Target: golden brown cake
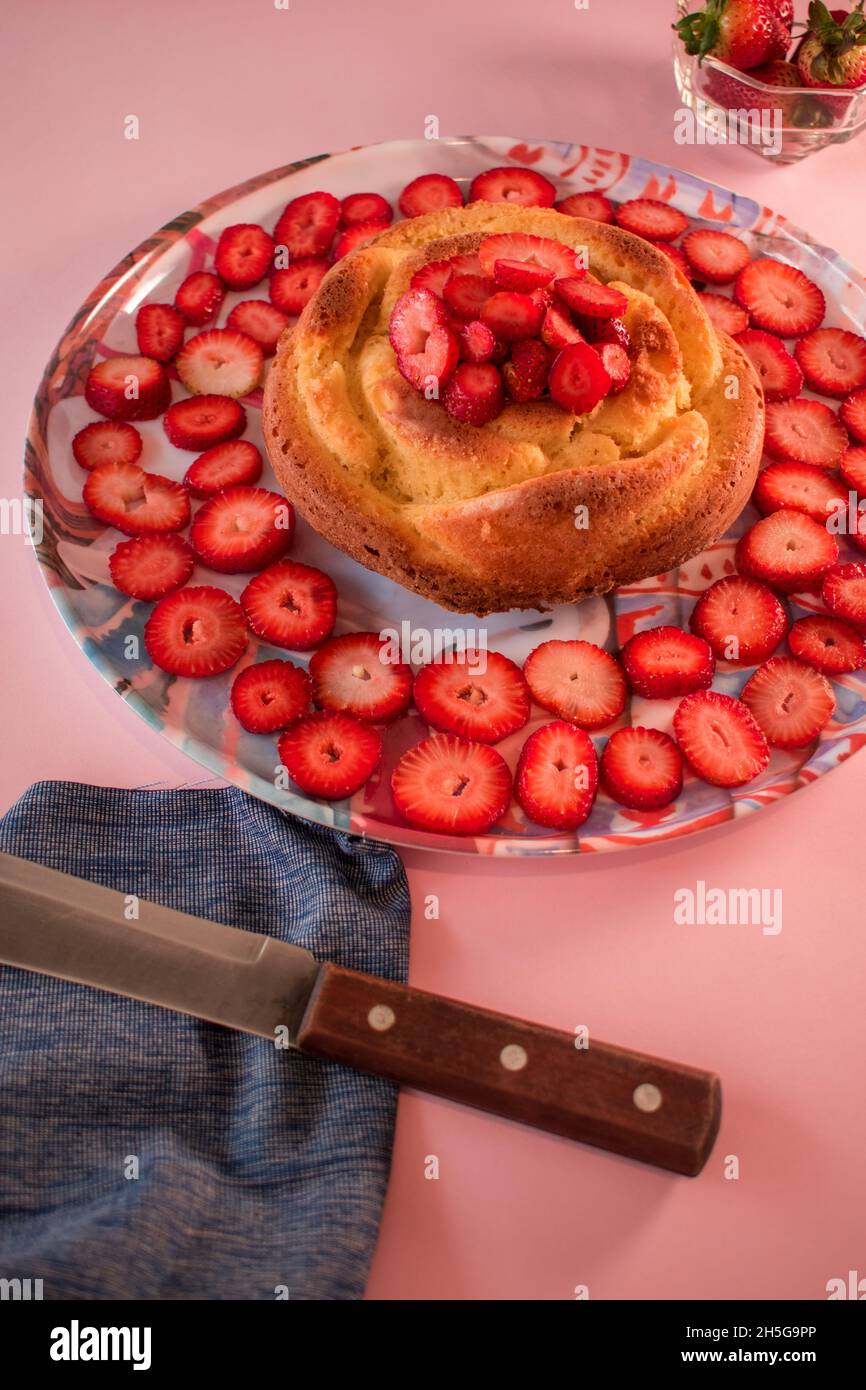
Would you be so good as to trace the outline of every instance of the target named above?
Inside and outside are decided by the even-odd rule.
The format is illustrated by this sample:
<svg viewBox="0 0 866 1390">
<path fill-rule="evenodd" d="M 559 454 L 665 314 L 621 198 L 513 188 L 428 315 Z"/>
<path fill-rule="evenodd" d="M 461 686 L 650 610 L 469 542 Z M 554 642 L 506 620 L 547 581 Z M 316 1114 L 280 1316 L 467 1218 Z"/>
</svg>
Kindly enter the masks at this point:
<svg viewBox="0 0 866 1390">
<path fill-rule="evenodd" d="M 623 229 L 542 209 L 476 203 L 403 221 L 335 264 L 280 345 L 265 390 L 264 435 L 272 465 L 288 497 L 320 534 L 355 560 L 449 609 L 476 614 L 579 600 L 675 567 L 706 547 L 724 532 L 748 500 L 760 461 L 764 411 L 761 387 L 750 361 L 731 339 L 713 328 L 694 290 L 669 257 Z M 633 345 L 631 377 L 624 389 L 603 399 L 586 415 L 574 415 L 549 399 L 507 404 L 498 417 L 479 427 L 453 419 L 438 400 L 426 399 L 402 377 L 388 336 L 391 310 L 417 270 L 429 262 L 476 251 L 486 235 L 512 231 L 555 239 L 571 248 L 586 248 L 590 275 L 624 293 L 629 304 L 623 317 Z"/>
</svg>

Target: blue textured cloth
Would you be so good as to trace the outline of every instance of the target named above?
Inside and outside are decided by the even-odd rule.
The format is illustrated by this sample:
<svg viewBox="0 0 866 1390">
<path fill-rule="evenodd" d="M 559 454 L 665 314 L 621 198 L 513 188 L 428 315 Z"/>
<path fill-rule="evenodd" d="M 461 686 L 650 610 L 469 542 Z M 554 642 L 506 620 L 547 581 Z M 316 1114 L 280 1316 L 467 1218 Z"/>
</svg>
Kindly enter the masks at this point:
<svg viewBox="0 0 866 1390">
<path fill-rule="evenodd" d="M 45 1298 L 349 1299 L 362 1297 L 377 1232 L 390 1162 L 397 1089 L 391 1083 L 285 1050 L 261 1040 L 121 997 L 0 966 L 0 1277 L 43 1278 Z M 175 908 L 304 946 L 321 959 L 400 981 L 406 977 L 410 901 L 401 861 L 391 849 L 301 822 L 234 789 L 127 791 L 48 781 L 32 787 L 0 822 L 0 850 Z"/>
</svg>

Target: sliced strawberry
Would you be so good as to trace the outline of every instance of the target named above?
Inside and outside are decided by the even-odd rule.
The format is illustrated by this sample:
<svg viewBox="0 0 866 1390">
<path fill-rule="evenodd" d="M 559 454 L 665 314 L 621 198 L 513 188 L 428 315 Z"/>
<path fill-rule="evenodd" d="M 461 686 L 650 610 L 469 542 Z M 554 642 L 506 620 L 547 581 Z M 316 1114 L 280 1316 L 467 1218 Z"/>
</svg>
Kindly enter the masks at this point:
<svg viewBox="0 0 866 1390">
<path fill-rule="evenodd" d="M 782 640 L 788 627 L 788 617 L 783 604 L 771 590 L 756 581 L 740 576 L 729 576 L 716 581 L 705 590 L 692 611 L 690 625 L 692 631 L 705 640 L 718 660 L 751 665 L 770 657 Z"/>
<path fill-rule="evenodd" d="M 390 223 L 377 221 L 360 223 L 347 227 L 340 233 L 334 245 L 333 252 L 333 261 L 338 261 L 351 252 L 364 246 L 388 227 Z"/>
<path fill-rule="evenodd" d="M 803 398 L 769 403 L 766 410 L 764 449 L 773 459 L 805 463 L 828 469 L 834 468 L 840 461 L 848 442 L 846 431 L 833 410 L 823 403 Z"/>
<path fill-rule="evenodd" d="M 508 809 L 512 788 L 510 771 L 502 758 L 490 745 L 474 743 L 449 735 L 436 735 L 423 741 L 403 754 L 392 773 L 391 786 L 396 807 L 409 824 L 424 830 L 457 835 L 485 833 Z"/>
<path fill-rule="evenodd" d="M 612 381 L 598 352 L 588 344 L 581 342 L 562 349 L 556 357 L 550 369 L 549 386 L 551 396 L 561 408 L 576 414 L 587 414 L 611 391 Z"/>
<path fill-rule="evenodd" d="M 215 254 L 215 269 L 225 284 L 232 290 L 241 291 L 248 289 L 260 282 L 273 266 L 274 254 L 274 239 L 261 226 L 254 224 L 235 224 L 224 229 L 220 235 Z"/>
<path fill-rule="evenodd" d="M 516 261 L 552 270 L 555 277 L 576 276 L 585 272 L 583 266 L 578 263 L 575 251 L 553 239 L 521 233 L 501 233 L 486 237 L 480 244 L 478 255 L 482 272 L 493 277 L 497 260 Z"/>
<path fill-rule="evenodd" d="M 139 350 L 142 355 L 163 363 L 169 362 L 182 347 L 186 322 L 177 309 L 170 304 L 143 304 L 136 317 L 136 332 Z"/>
<path fill-rule="evenodd" d="M 554 303 L 545 312 L 541 328 L 541 338 L 544 343 L 555 350 L 559 350 L 575 343 L 579 343 L 584 341 L 582 334 L 576 327 L 568 311 L 564 306 Z"/>
<path fill-rule="evenodd" d="M 249 581 L 241 596 L 241 603 L 249 626 L 256 635 L 275 646 L 293 650 L 307 650 L 317 646 L 331 635 L 336 618 L 337 592 L 332 580 L 320 570 L 290 561 L 283 561 L 273 565 Z"/>
<path fill-rule="evenodd" d="M 563 214 L 611 224 L 615 221 L 614 206 L 604 194 L 592 191 L 586 191 L 573 194 L 556 203 L 556 208 Z"/>
<path fill-rule="evenodd" d="M 83 491 L 83 502 L 94 517 L 132 536 L 180 530 L 188 523 L 190 514 L 189 496 L 182 485 L 159 475 L 148 473 L 135 464 L 112 463 L 99 465 L 88 474 Z"/>
<path fill-rule="evenodd" d="M 595 346 L 606 343 L 610 343 L 620 346 L 628 354 L 631 350 L 631 342 L 629 333 L 622 319 L 617 317 L 603 318 L 582 316 L 575 320 L 577 328 L 583 338 Z"/>
<path fill-rule="evenodd" d="M 521 403 L 539 399 L 547 385 L 551 354 L 543 343 L 533 338 L 514 343 L 509 361 L 505 362 L 501 370 L 508 397 L 514 401 Z"/>
<path fill-rule="evenodd" d="M 428 290 L 439 298 L 442 298 L 446 282 L 453 275 L 482 275 L 480 259 L 475 253 L 429 262 L 414 273 L 410 281 L 410 288 Z"/>
<path fill-rule="evenodd" d="M 220 278 L 211 272 L 199 271 L 191 274 L 182 282 L 175 295 L 174 305 L 187 324 L 194 326 L 203 326 L 215 317 L 222 303 L 224 295 L 224 288 Z"/>
<path fill-rule="evenodd" d="M 409 218 L 453 207 L 463 206 L 463 196 L 459 185 L 451 178 L 445 175 L 432 173 L 419 176 L 412 180 L 402 191 L 398 200 L 399 209 L 404 217 Z"/>
<path fill-rule="evenodd" d="M 866 564 L 858 562 L 835 566 L 825 574 L 822 584 L 821 594 L 823 601 L 832 614 L 841 619 L 849 621 L 859 628 L 866 627 Z"/>
<path fill-rule="evenodd" d="M 534 337 L 539 332 L 544 314 L 544 307 L 527 294 L 521 294 L 511 291 L 498 291 L 490 296 L 480 309 L 480 316 L 497 338 L 506 342 Z M 449 289 L 446 284 L 446 296 Z"/>
<path fill-rule="evenodd" d="M 504 202 L 520 206 L 551 207 L 556 199 L 556 188 L 547 178 L 534 169 L 512 166 L 492 168 L 476 175 L 470 186 L 468 201 Z"/>
<path fill-rule="evenodd" d="M 138 421 L 152 419 L 161 414 L 171 402 L 171 384 L 163 366 L 152 358 L 141 356 L 114 356 L 97 363 L 88 374 L 85 385 L 85 399 L 94 411 L 112 420 Z"/>
<path fill-rule="evenodd" d="M 257 570 L 283 557 L 290 547 L 294 532 L 295 519 L 293 507 L 279 494 L 260 487 L 238 486 L 226 488 L 205 502 L 195 515 L 190 531 L 190 541 L 198 560 L 221 573 L 239 573 Z"/>
<path fill-rule="evenodd" d="M 535 823 L 551 829 L 575 830 L 589 818 L 596 797 L 598 782 L 598 762 L 592 741 L 582 729 L 564 721 L 554 721 L 535 730 L 526 741 L 521 752 L 515 779 L 514 793 L 526 815 Z"/>
<path fill-rule="evenodd" d="M 549 284 L 556 273 L 550 268 L 524 261 L 509 259 L 497 259 L 494 263 L 494 279 L 497 286 L 502 289 L 528 293 L 537 289 L 542 289 Z"/>
<path fill-rule="evenodd" d="M 608 795 L 625 807 L 638 810 L 658 810 L 674 802 L 681 793 L 683 781 L 683 766 L 681 754 L 674 740 L 659 730 L 640 727 L 629 727 L 615 731 L 607 741 L 601 760 L 601 783 Z"/>
<path fill-rule="evenodd" d="M 825 676 L 812 667 L 786 657 L 776 657 L 759 667 L 747 682 L 742 692 L 742 700 L 747 705 L 770 745 L 786 749 L 797 749 L 811 744 L 831 718 L 835 707 L 835 698 L 831 687 Z"/>
<path fill-rule="evenodd" d="M 261 475 L 263 464 L 261 452 L 251 441 L 231 440 L 209 449 L 195 459 L 186 472 L 183 482 L 193 496 L 200 498 L 209 498 L 228 487 L 248 486 L 256 483 Z"/>
<path fill-rule="evenodd" d="M 215 329 L 202 332 L 189 339 L 177 357 L 175 364 L 180 380 L 192 395 L 219 395 L 236 398 L 247 395 L 259 385 L 263 369 L 263 355 L 259 344 L 245 334 L 225 329 Z"/>
<path fill-rule="evenodd" d="M 623 316 L 628 307 L 628 301 L 625 295 L 609 286 L 585 279 L 570 277 L 556 280 L 554 287 L 556 294 L 575 312 L 586 317 L 606 319 Z"/>
<path fill-rule="evenodd" d="M 329 263 L 324 257 L 297 257 L 287 268 L 274 271 L 269 282 L 269 296 L 274 306 L 281 312 L 289 316 L 298 316 L 316 291 L 330 268 Z"/>
<path fill-rule="evenodd" d="M 77 432 L 72 441 L 72 452 L 77 463 L 83 468 L 90 470 L 104 463 L 134 464 L 142 452 L 142 437 L 130 423 L 113 420 L 104 420 L 91 423 Z"/>
<path fill-rule="evenodd" d="M 313 684 L 313 701 L 320 708 L 347 713 L 365 722 L 376 723 L 393 721 L 407 710 L 411 701 L 413 684 L 411 668 L 402 662 L 391 660 L 387 645 L 376 632 L 354 632 L 328 639 L 311 657 L 309 669 Z"/>
<path fill-rule="evenodd" d="M 749 312 L 753 325 L 784 337 L 798 336 L 811 331 L 820 325 L 825 313 L 825 299 L 820 289 L 797 268 L 769 258 L 752 261 L 739 272 L 734 287 L 734 295 L 739 304 Z"/>
<path fill-rule="evenodd" d="M 479 320 L 473 320 L 461 326 L 458 334 L 461 358 L 473 363 L 483 363 L 491 360 L 496 350 L 497 340 L 486 324 Z"/>
<path fill-rule="evenodd" d="M 674 731 L 681 750 L 695 773 L 705 781 L 717 786 L 734 787 L 749 782 L 766 768 L 770 755 L 766 739 L 747 706 L 741 700 L 708 689 L 684 697 L 674 714 Z"/>
<path fill-rule="evenodd" d="M 693 273 L 688 261 L 680 248 L 664 241 L 649 241 L 650 245 L 667 256 L 677 267 L 688 280 Z"/>
<path fill-rule="evenodd" d="M 749 320 L 745 310 L 725 296 L 710 292 L 702 292 L 698 296 L 712 324 L 717 330 L 735 336 L 748 328 Z"/>
<path fill-rule="evenodd" d="M 328 253 L 337 230 L 340 214 L 340 204 L 334 196 L 326 192 L 317 191 L 299 196 L 288 203 L 274 228 L 273 239 L 277 247 L 286 247 L 292 260 L 297 257 L 317 257 Z"/>
<path fill-rule="evenodd" d="M 826 470 L 811 465 L 788 462 L 771 464 L 760 473 L 753 494 L 753 500 L 764 515 L 783 509 L 790 509 L 803 512 L 817 522 L 824 524 L 831 513 L 848 504 L 844 489 Z"/>
<path fill-rule="evenodd" d="M 219 674 L 233 667 L 243 654 L 248 644 L 248 635 L 241 610 L 237 602 L 221 589 L 211 586 L 194 586 L 181 589 L 161 599 L 154 608 L 144 628 L 145 645 L 152 662 L 161 669 L 175 676 L 201 678 Z"/>
<path fill-rule="evenodd" d="M 579 640 L 551 640 L 540 645 L 530 654 L 524 665 L 524 674 L 535 702 L 559 717 L 588 730 L 603 728 L 619 717 L 625 706 L 627 688 L 624 672 L 616 660 L 608 653 L 594 644 Z"/>
<path fill-rule="evenodd" d="M 749 356 L 761 380 L 766 402 L 775 402 L 797 396 L 803 385 L 803 374 L 796 360 L 787 351 L 779 337 L 759 329 L 748 329 L 736 335 L 735 339 Z"/>
<path fill-rule="evenodd" d="M 504 403 L 503 381 L 500 371 L 491 363 L 476 364 L 464 361 L 457 368 L 446 386 L 443 398 L 444 407 L 456 420 L 476 426 L 484 425 L 501 414 Z"/>
<path fill-rule="evenodd" d="M 821 328 L 808 333 L 797 342 L 794 352 L 807 383 L 815 391 L 838 397 L 846 397 L 853 391 L 866 385 L 866 339 L 840 328 Z"/>
<path fill-rule="evenodd" d="M 471 274 L 451 274 L 443 289 L 443 300 L 450 310 L 460 318 L 466 320 L 479 318 L 484 306 L 496 290 L 496 283 L 486 276 Z"/>
<path fill-rule="evenodd" d="M 698 229 L 690 232 L 683 238 L 682 247 L 693 274 L 698 278 L 711 284 L 725 284 L 734 281 L 739 273 L 750 262 L 749 250 L 742 241 L 726 232 L 713 229 Z"/>
<path fill-rule="evenodd" d="M 182 587 L 192 575 L 195 559 L 193 552 L 185 540 L 177 534 L 151 534 L 120 542 L 109 557 L 109 568 L 115 588 L 130 596 L 142 600 L 156 600 Z"/>
<path fill-rule="evenodd" d="M 861 497 L 866 497 L 866 448 L 853 446 L 844 451 L 840 464 L 841 476 L 846 485 Z"/>
<path fill-rule="evenodd" d="M 331 800 L 340 800 L 350 797 L 367 782 L 381 760 L 382 738 L 375 729 L 345 714 L 329 711 L 320 711 L 301 718 L 282 734 L 278 742 L 279 757 L 294 782 L 306 794 Z"/>
<path fill-rule="evenodd" d="M 823 576 L 838 560 L 838 544 L 826 529 L 801 512 L 787 509 L 777 511 L 757 522 L 738 542 L 736 550 L 736 565 L 741 573 L 756 579 L 783 593 L 802 592 L 820 584 Z"/>
<path fill-rule="evenodd" d="M 311 683 L 308 673 L 287 660 L 271 659 L 249 666 L 237 675 L 232 685 L 230 698 L 233 712 L 244 729 L 254 734 L 271 734 L 285 729 L 306 714 L 310 705 Z"/>
<path fill-rule="evenodd" d="M 451 661 L 442 659 L 422 667 L 415 678 L 413 693 L 415 703 L 424 720 L 435 729 L 485 743 L 495 743 L 523 726 L 528 720 L 530 709 L 530 692 L 520 668 L 500 653 L 491 651 L 467 654 Z"/>
<path fill-rule="evenodd" d="M 403 376 L 418 390 L 424 390 L 431 380 L 439 387 L 449 380 L 457 364 L 459 356 L 459 343 L 449 327 L 443 305 L 430 291 L 410 289 L 398 298 L 392 310 L 389 325 L 390 342 L 397 356 L 398 366 Z"/>
<path fill-rule="evenodd" d="M 854 391 L 843 402 L 840 408 L 840 416 L 847 429 L 856 440 L 866 443 L 866 388 Z"/>
<path fill-rule="evenodd" d="M 665 202 L 648 198 L 642 198 L 627 201 L 619 206 L 616 212 L 617 223 L 626 230 L 645 239 L 669 241 L 674 239 L 688 228 L 688 219 L 677 209 Z"/>
<path fill-rule="evenodd" d="M 374 192 L 370 193 L 355 193 L 343 198 L 340 204 L 340 224 L 343 228 L 370 222 L 380 223 L 384 225 L 390 224 L 393 219 L 393 210 L 389 202 L 380 194 Z"/>
<path fill-rule="evenodd" d="M 646 698 L 667 699 L 705 689 L 711 685 L 715 668 L 715 660 L 709 644 L 702 638 L 673 626 L 660 626 L 638 632 L 625 643 L 620 658 L 629 681 L 636 693 Z"/>
<path fill-rule="evenodd" d="M 824 615 L 816 615 L 800 619 L 793 623 L 788 638 L 790 649 L 798 660 L 828 675 L 838 675 L 855 671 L 866 665 L 866 638 L 842 620 Z"/>
<path fill-rule="evenodd" d="M 631 371 L 631 362 L 628 354 L 623 347 L 616 343 L 603 343 L 598 346 L 597 350 L 603 365 L 611 381 L 611 393 L 615 394 L 624 389 L 630 379 Z"/>
<path fill-rule="evenodd" d="M 235 305 L 227 317 L 226 328 L 245 334 L 254 340 L 260 347 L 264 357 L 272 356 L 280 339 L 289 322 L 288 316 L 267 300 L 244 300 Z"/>
<path fill-rule="evenodd" d="M 246 413 L 238 401 L 222 395 L 206 395 L 180 400 L 168 408 L 163 421 L 165 431 L 171 443 L 178 448 L 199 452 L 236 437 L 243 433 L 246 425 Z"/>
</svg>

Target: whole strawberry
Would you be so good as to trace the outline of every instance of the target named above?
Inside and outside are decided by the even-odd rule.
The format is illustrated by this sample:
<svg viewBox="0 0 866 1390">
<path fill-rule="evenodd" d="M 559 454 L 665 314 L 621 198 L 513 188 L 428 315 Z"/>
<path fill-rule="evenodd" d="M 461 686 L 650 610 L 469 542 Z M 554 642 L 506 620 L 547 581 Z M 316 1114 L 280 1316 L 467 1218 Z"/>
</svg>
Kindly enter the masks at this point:
<svg viewBox="0 0 866 1390">
<path fill-rule="evenodd" d="M 709 0 L 704 10 L 687 15 L 674 26 L 689 54 L 698 56 L 700 60 L 709 54 L 729 66 L 745 71 L 786 56 L 791 35 L 781 15 L 778 0 Z"/>
<path fill-rule="evenodd" d="M 809 29 L 797 50 L 796 61 L 803 86 L 816 87 L 858 88 L 866 83 L 866 18 L 863 11 L 863 0 L 848 15 L 841 11 L 830 12 L 821 0 L 811 0 L 808 17 Z"/>
</svg>

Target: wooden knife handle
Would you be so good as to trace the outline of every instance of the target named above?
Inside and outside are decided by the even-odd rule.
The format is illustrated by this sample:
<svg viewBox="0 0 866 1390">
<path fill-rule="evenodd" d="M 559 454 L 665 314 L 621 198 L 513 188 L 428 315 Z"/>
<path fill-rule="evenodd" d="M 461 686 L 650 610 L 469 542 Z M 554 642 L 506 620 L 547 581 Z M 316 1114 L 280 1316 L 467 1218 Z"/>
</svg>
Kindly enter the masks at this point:
<svg viewBox="0 0 866 1390">
<path fill-rule="evenodd" d="M 297 1041 L 302 1051 L 350 1065 L 425 1091 L 692 1177 L 704 1167 L 718 1132 L 721 1109 L 721 1085 L 716 1075 L 589 1039 L 587 1047 L 578 1047 L 576 1036 L 328 964 L 322 970 L 299 1029 Z"/>
</svg>

